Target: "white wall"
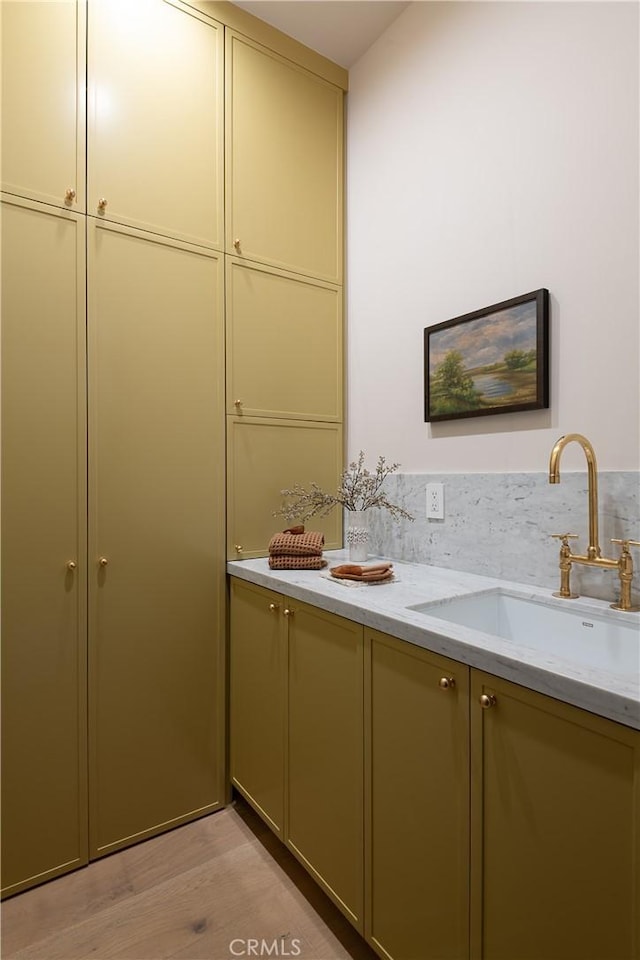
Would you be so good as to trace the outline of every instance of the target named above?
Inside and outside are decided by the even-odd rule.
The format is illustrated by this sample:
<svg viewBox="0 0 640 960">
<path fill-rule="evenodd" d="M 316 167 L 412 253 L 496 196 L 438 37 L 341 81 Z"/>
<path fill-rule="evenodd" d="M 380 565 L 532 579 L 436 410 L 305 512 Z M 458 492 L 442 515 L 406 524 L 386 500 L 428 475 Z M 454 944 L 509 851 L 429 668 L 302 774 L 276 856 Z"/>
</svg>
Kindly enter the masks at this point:
<svg viewBox="0 0 640 960">
<path fill-rule="evenodd" d="M 601 470 L 637 470 L 640 464 L 639 379 L 639 42 L 637 2 L 457 2 L 413 2 L 351 70 L 348 103 L 348 454 L 364 449 L 372 464 L 380 453 L 401 463 L 403 472 L 545 471 L 553 442 L 564 432 L 583 432 L 593 442 Z M 423 419 L 423 328 L 541 287 L 551 293 L 551 409 L 427 425 Z M 563 457 L 564 469 L 585 469 L 579 448 L 572 444 Z"/>
</svg>

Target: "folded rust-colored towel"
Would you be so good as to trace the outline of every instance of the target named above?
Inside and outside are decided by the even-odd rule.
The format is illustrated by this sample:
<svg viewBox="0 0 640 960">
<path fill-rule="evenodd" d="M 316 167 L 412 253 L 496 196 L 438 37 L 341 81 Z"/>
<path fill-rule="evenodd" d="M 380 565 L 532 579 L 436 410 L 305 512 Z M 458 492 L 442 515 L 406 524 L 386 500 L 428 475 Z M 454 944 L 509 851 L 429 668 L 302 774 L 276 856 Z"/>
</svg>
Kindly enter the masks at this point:
<svg viewBox="0 0 640 960">
<path fill-rule="evenodd" d="M 275 534 L 269 544 L 269 556 L 274 557 L 321 557 L 324 543 L 324 535 L 319 532 L 305 532 L 303 527 L 298 527 Z"/>
<path fill-rule="evenodd" d="M 269 565 L 270 569 L 301 569 L 318 570 L 323 568 L 327 565 L 327 561 L 320 556 L 296 556 L 292 555 L 284 556 L 277 556 L 269 555 Z"/>
<path fill-rule="evenodd" d="M 351 580 L 363 582 L 376 582 L 393 579 L 393 564 L 390 562 L 384 562 L 379 564 L 367 566 L 363 566 L 354 564 L 345 564 L 330 568 L 330 575 L 338 579 Z"/>
</svg>

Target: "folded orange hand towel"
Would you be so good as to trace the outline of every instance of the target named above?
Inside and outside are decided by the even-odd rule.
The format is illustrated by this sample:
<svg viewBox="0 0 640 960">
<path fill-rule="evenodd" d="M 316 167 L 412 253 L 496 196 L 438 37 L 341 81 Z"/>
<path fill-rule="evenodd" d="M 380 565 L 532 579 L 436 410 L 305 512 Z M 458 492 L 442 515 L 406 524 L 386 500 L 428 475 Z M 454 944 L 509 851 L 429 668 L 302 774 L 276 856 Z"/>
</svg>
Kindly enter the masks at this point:
<svg viewBox="0 0 640 960">
<path fill-rule="evenodd" d="M 392 562 L 381 562 L 383 563 L 373 565 L 365 566 L 354 564 L 344 564 L 332 568 L 332 572 L 337 576 L 347 575 L 360 576 L 376 575 L 390 570 L 393 566 Z"/>
<path fill-rule="evenodd" d="M 276 556 L 321 557 L 324 543 L 324 536 L 321 532 L 311 532 L 293 533 L 286 531 L 274 535 L 269 544 L 269 555 Z"/>
<path fill-rule="evenodd" d="M 317 570 L 321 569 L 327 565 L 327 561 L 320 556 L 274 556 L 270 555 L 269 560 L 269 565 L 270 569 L 282 570 L 289 569 L 302 569 Z"/>
</svg>

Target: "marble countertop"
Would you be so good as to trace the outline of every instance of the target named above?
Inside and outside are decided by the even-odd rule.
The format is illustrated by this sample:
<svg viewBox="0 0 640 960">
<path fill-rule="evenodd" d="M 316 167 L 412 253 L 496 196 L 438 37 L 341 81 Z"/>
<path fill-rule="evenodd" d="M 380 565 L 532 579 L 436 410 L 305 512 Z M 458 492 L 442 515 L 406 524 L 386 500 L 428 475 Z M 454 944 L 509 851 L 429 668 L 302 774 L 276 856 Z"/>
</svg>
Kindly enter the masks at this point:
<svg viewBox="0 0 640 960">
<path fill-rule="evenodd" d="M 445 621 L 408 608 L 421 603 L 458 598 L 469 594 L 498 588 L 506 589 L 525 599 L 540 600 L 565 606 L 569 601 L 554 600 L 549 591 L 523 584 L 420 564 L 393 561 L 395 578 L 392 582 L 350 587 L 318 571 L 295 570 L 270 571 L 267 558 L 227 562 L 228 574 L 289 596 L 477 668 L 634 728 L 640 730 L 640 614 L 616 613 L 605 602 L 584 597 L 571 602 L 572 608 L 594 617 L 605 615 L 611 620 L 635 625 L 638 631 L 638 668 L 626 673 L 617 673 L 580 663 L 579 656 L 563 656 L 541 651 L 474 629 Z M 327 551 L 325 556 L 331 566 L 348 560 L 344 551 Z M 369 558 L 368 564 L 382 558 Z"/>
</svg>

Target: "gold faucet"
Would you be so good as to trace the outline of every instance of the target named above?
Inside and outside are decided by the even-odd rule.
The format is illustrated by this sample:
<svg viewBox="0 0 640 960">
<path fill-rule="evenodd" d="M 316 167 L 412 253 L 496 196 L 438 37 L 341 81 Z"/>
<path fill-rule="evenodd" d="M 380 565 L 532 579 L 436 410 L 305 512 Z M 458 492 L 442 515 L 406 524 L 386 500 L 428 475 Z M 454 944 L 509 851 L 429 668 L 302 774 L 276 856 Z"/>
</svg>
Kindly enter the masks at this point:
<svg viewBox="0 0 640 960">
<path fill-rule="evenodd" d="M 576 539 L 578 535 L 569 533 L 552 535 L 561 541 L 559 566 L 561 575 L 560 590 L 552 595 L 566 599 L 575 599 L 578 595 L 571 592 L 570 581 L 571 566 L 575 563 L 585 565 L 618 570 L 620 585 L 620 598 L 618 602 L 610 605 L 613 609 L 630 612 L 640 610 L 640 606 L 633 606 L 631 600 L 631 589 L 633 574 L 633 562 L 629 549 L 629 545 L 640 546 L 640 542 L 626 539 L 612 539 L 612 543 L 621 544 L 621 553 L 618 560 L 602 557 L 598 537 L 598 505 L 597 466 L 595 453 L 589 440 L 581 434 L 573 433 L 560 437 L 552 449 L 549 465 L 549 482 L 555 484 L 560 482 L 560 460 L 563 449 L 571 442 L 577 442 L 582 448 L 586 458 L 588 475 L 588 496 L 589 540 L 586 555 L 573 554 L 568 543 L 569 539 Z"/>
</svg>

